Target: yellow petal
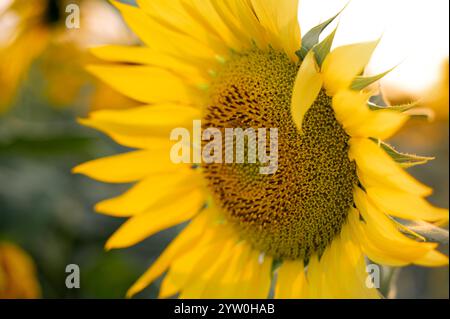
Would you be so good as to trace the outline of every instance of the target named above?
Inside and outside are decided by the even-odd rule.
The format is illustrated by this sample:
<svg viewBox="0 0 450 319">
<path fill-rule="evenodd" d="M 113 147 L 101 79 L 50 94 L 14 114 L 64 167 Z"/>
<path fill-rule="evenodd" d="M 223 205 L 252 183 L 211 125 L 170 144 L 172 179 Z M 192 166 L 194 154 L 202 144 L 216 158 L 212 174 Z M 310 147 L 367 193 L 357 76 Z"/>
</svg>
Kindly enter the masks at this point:
<svg viewBox="0 0 450 319">
<path fill-rule="evenodd" d="M 351 126 L 346 129 L 350 136 L 359 137 L 371 137 L 379 139 L 387 139 L 393 136 L 405 123 L 409 117 L 405 114 L 397 111 L 389 110 L 378 110 L 374 111 L 369 111 L 366 118 L 362 121 L 356 125 Z"/>
<path fill-rule="evenodd" d="M 153 144 L 157 143 L 161 143 L 161 139 L 165 139 L 166 144 L 169 138 L 170 132 L 175 128 L 191 128 L 193 119 L 199 119 L 201 115 L 199 110 L 191 107 L 174 105 L 168 104 L 169 105 L 146 106 L 123 110 L 102 110 L 91 113 L 89 118 L 79 120 L 82 124 L 102 131 L 106 133 L 121 144 L 132 147 L 151 149 Z"/>
<path fill-rule="evenodd" d="M 150 211 L 137 215 L 131 218 L 120 227 L 109 239 L 105 245 L 106 249 L 129 247 L 158 232 L 186 221 L 190 219 L 198 213 L 204 202 L 204 195 L 202 190 L 195 190 L 178 197 L 176 201 L 170 202 L 166 205 L 155 208 Z"/>
<path fill-rule="evenodd" d="M 228 53 L 226 44 L 217 37 L 215 33 L 212 33 L 207 29 L 196 19 L 189 15 L 187 11 L 185 10 L 184 1 L 176 0 L 168 1 L 160 0 L 146 1 L 138 0 L 139 7 L 143 9 L 151 18 L 159 22 L 163 25 L 168 27 L 197 40 L 204 45 L 214 50 L 217 54 L 222 53 Z"/>
<path fill-rule="evenodd" d="M 360 244 L 361 248 L 368 257 L 372 261 L 382 265 L 399 266 L 403 266 L 408 265 L 411 261 L 406 261 L 398 258 L 384 251 L 373 242 L 373 240 L 368 237 L 368 232 L 363 228 L 363 224 L 359 219 L 359 212 L 355 209 L 351 209 L 351 211 L 348 218 L 349 222 L 349 230 L 351 234 L 351 238 L 356 242 Z"/>
<path fill-rule="evenodd" d="M 205 281 L 204 288 L 201 295 L 196 296 L 198 297 L 220 299 L 235 298 L 241 288 L 240 275 L 243 270 L 244 263 L 246 262 L 248 254 L 250 253 L 250 247 L 241 241 L 228 251 L 228 255 L 224 256 L 221 254 L 221 259 L 214 262 L 215 265 L 210 277 L 206 279 L 201 279 Z"/>
<path fill-rule="evenodd" d="M 188 128 L 192 127 L 192 120 L 201 118 L 201 113 L 199 109 L 188 106 L 184 106 L 173 104 L 160 104 L 153 106 L 148 106 L 136 107 L 131 109 L 121 110 L 102 110 L 90 113 L 88 120 L 94 123 L 109 125 L 112 129 L 116 128 L 117 133 L 142 134 L 151 134 L 160 133 L 163 129 L 165 136 L 163 137 L 168 137 L 171 130 L 179 127 Z"/>
<path fill-rule="evenodd" d="M 176 31 L 157 21 L 149 15 L 142 9 L 116 1 L 112 1 L 115 6 L 119 9 L 128 25 L 139 38 L 151 49 L 157 52 L 162 52 L 167 53 L 188 61 L 200 67 L 205 67 L 208 69 L 214 62 L 215 52 L 210 47 L 187 35 Z"/>
<path fill-rule="evenodd" d="M 196 84 L 200 84 L 209 81 L 209 79 L 206 75 L 207 73 L 195 66 L 190 65 L 185 61 L 167 54 L 156 52 L 146 47 L 109 45 L 92 48 L 91 53 L 95 56 L 103 60 L 111 62 L 115 62 L 135 64 L 143 64 L 169 70 L 191 82 Z"/>
<path fill-rule="evenodd" d="M 132 30 L 141 40 L 147 44 L 153 43 L 152 34 L 148 31 L 152 30 L 157 37 L 157 33 L 153 30 L 152 26 L 153 26 L 152 22 L 146 13 L 138 8 L 137 7 L 122 3 L 118 1 L 112 0 L 110 1 L 121 13 L 123 17 L 127 24 Z"/>
<path fill-rule="evenodd" d="M 384 213 L 379 211 L 376 207 L 369 202 L 365 194 L 361 189 L 357 188 L 354 195 L 356 206 L 363 217 L 365 222 L 361 222 L 361 227 L 365 233 L 369 242 L 367 245 L 371 245 L 384 253 L 380 256 L 387 256 L 396 260 L 395 265 L 403 263 L 408 264 L 413 262 L 421 258 L 436 247 L 436 243 L 427 243 L 419 242 L 407 237 L 400 232 L 392 221 Z M 371 253 L 370 258 L 375 257 Z M 375 261 L 379 260 L 378 257 Z"/>
<path fill-rule="evenodd" d="M 367 187 L 367 193 L 371 200 L 383 211 L 390 215 L 406 219 L 415 220 L 420 220 L 434 222 L 448 221 L 449 214 L 447 209 L 437 208 L 432 206 L 424 199 L 418 196 L 404 192 L 386 188 L 376 187 Z"/>
<path fill-rule="evenodd" d="M 363 286 L 364 280 L 358 276 L 359 272 L 357 261 L 362 259 L 360 250 L 358 250 L 358 246 L 352 245 L 350 241 L 347 245 L 342 244 L 342 239 L 336 236 L 331 244 L 324 251 L 319 260 L 317 255 L 313 256 L 308 266 L 308 286 L 309 290 L 308 295 L 309 298 L 322 298 L 331 299 L 354 298 L 363 296 L 361 287 Z M 357 254 L 358 258 L 350 258 Z"/>
<path fill-rule="evenodd" d="M 340 235 L 333 239 L 332 243 L 324 252 L 320 261 L 322 269 L 324 273 L 323 291 L 321 297 L 329 297 L 342 299 L 347 298 L 353 299 L 364 298 L 379 298 L 379 294 L 376 288 L 367 286 L 366 281 L 368 275 L 366 271 L 366 264 L 360 246 L 354 242 L 348 233 L 349 224 L 344 225 Z"/>
<path fill-rule="evenodd" d="M 145 64 L 158 63 L 160 62 L 155 60 L 155 57 L 162 57 L 173 62 L 178 60 L 167 55 L 159 54 L 153 51 L 147 47 L 141 46 L 131 46 L 109 45 L 102 46 L 96 47 L 90 49 L 90 52 L 96 57 L 103 60 L 110 62 L 116 62 L 138 64 Z M 164 58 L 162 65 L 166 65 Z"/>
<path fill-rule="evenodd" d="M 345 287 L 342 295 L 346 298 L 354 298 L 379 299 L 381 296 L 377 288 L 373 287 L 367 285 L 368 274 L 365 258 L 360 246 L 351 237 L 349 224 L 345 224 L 341 232 L 341 237 L 338 241 L 335 250 L 335 262 L 341 266 L 335 266 L 342 271 L 343 276 L 338 279 L 338 287 Z"/>
<path fill-rule="evenodd" d="M 158 296 L 158 298 L 169 298 L 174 296 L 180 292 L 180 288 L 172 282 L 171 277 L 169 276 L 165 276 L 162 282 L 161 281 L 160 290 Z"/>
<path fill-rule="evenodd" d="M 222 19 L 219 15 L 211 2 L 212 1 L 194 0 L 189 1 L 180 1 L 186 11 L 192 18 L 195 21 L 202 25 L 206 33 L 216 34 L 219 39 L 230 48 L 232 48 L 236 50 L 240 50 L 247 47 L 249 45 L 241 42 L 235 34 L 227 27 Z"/>
<path fill-rule="evenodd" d="M 302 131 L 302 125 L 305 114 L 316 99 L 322 87 L 322 80 L 318 71 L 318 67 L 314 56 L 314 52 L 311 50 L 307 55 L 301 65 L 297 75 L 293 90 L 291 105 L 291 112 L 294 122 L 299 130 Z"/>
<path fill-rule="evenodd" d="M 308 298 L 316 299 L 321 298 L 325 295 L 324 288 L 325 272 L 323 271 L 321 263 L 319 261 L 319 257 L 315 253 L 310 259 L 308 265 L 307 272 L 308 290 L 307 294 Z"/>
<path fill-rule="evenodd" d="M 178 293 L 178 299 L 193 299 L 214 298 L 206 294 L 205 290 L 212 277 L 214 272 L 219 268 L 221 272 L 225 271 L 225 263 L 233 257 L 230 253 L 231 248 L 230 241 L 220 241 L 208 246 L 197 246 L 195 251 L 191 251 L 181 257 L 183 261 L 183 268 L 180 268 L 180 263 L 176 260 L 170 268 L 163 281 L 157 298 L 169 298 Z M 219 254 L 214 252 L 220 251 Z"/>
<path fill-rule="evenodd" d="M 153 282 L 157 278 L 162 275 L 169 266 L 173 260 L 187 252 L 189 249 L 193 249 L 203 234 L 206 226 L 211 221 L 210 210 L 208 209 L 201 212 L 169 245 L 154 263 L 133 285 L 127 292 L 127 297 L 129 298 L 142 290 Z"/>
<path fill-rule="evenodd" d="M 199 275 L 193 276 L 191 281 L 188 286 L 197 283 L 197 288 L 202 287 L 202 291 L 189 295 L 204 298 L 210 298 L 211 296 L 224 297 L 222 293 L 218 292 L 223 284 L 225 284 L 226 294 L 227 297 L 251 299 L 264 299 L 268 297 L 271 284 L 271 270 L 273 259 L 269 256 L 264 256 L 258 251 L 251 249 L 247 245 L 241 248 L 240 258 L 235 262 L 236 267 L 241 264 L 241 270 L 235 268 L 238 281 L 232 280 L 227 283 L 221 283 L 218 285 L 214 285 L 214 282 L 207 282 L 211 280 L 217 282 L 217 278 L 220 278 L 220 271 L 226 272 L 228 261 L 232 259 L 233 254 L 233 250 L 227 246 L 222 245 L 228 252 L 226 258 L 222 258 L 223 253 L 221 248 L 217 251 L 221 251 L 220 255 L 212 253 L 219 262 L 212 262 L 211 264 L 214 268 L 208 267 L 208 270 L 202 272 L 203 275 L 199 278 Z M 192 291 L 192 287 L 186 288 Z"/>
<path fill-rule="evenodd" d="M 239 277 L 239 289 L 235 290 L 235 294 L 234 298 L 238 298 L 239 299 L 243 298 L 245 299 L 254 298 L 255 294 L 255 288 L 256 284 L 255 281 L 257 281 L 259 277 L 260 263 L 259 264 L 261 252 L 251 249 L 242 267 Z"/>
<path fill-rule="evenodd" d="M 232 14 L 237 20 L 239 29 L 244 31 L 244 34 L 254 43 L 260 47 L 258 48 L 265 49 L 269 45 L 267 36 L 264 29 L 262 27 L 258 18 L 255 14 L 254 8 L 253 8 L 250 0 L 230 0 L 226 2 L 229 9 Z"/>
<path fill-rule="evenodd" d="M 357 165 L 358 176 L 365 188 L 374 186 L 385 187 L 397 189 L 420 196 L 427 196 L 432 193 L 432 189 L 419 182 L 405 171 L 383 150 L 373 141 L 363 138 L 352 138 L 349 143 L 350 145 L 349 156 L 351 160 L 355 160 Z"/>
<path fill-rule="evenodd" d="M 357 125 L 367 119 L 369 111 L 367 104 L 371 94 L 366 92 L 359 91 L 345 90 L 340 90 L 333 96 L 332 105 L 335 112 L 336 118 L 342 125 L 346 130 L 350 127 Z"/>
<path fill-rule="evenodd" d="M 431 250 L 424 256 L 418 260 L 417 260 L 413 263 L 421 266 L 432 267 L 438 267 L 445 266 L 449 264 L 449 257 L 441 253 L 436 250 Z"/>
<path fill-rule="evenodd" d="M 283 262 L 278 271 L 277 282 L 275 290 L 275 298 L 286 299 L 298 299 L 306 297 L 307 286 L 303 261 L 293 261 L 287 260 Z"/>
<path fill-rule="evenodd" d="M 272 261 L 266 257 L 261 264 L 261 252 L 253 249 L 247 244 L 249 252 L 246 257 L 246 258 L 242 260 L 243 264 L 238 277 L 239 285 L 234 290 L 234 298 L 244 299 L 255 298 L 258 296 L 267 296 L 268 293 L 266 292 L 267 282 L 264 282 L 264 276 L 263 278 L 262 285 L 263 289 L 261 290 L 257 287 L 262 287 L 257 283 L 261 283 L 261 270 L 263 274 L 267 271 L 265 269 Z M 270 282 L 270 274 L 268 278 Z M 260 297 L 265 298 L 267 297 Z"/>
<path fill-rule="evenodd" d="M 116 65 L 112 66 L 96 65 L 87 66 L 88 71 L 113 88 L 128 97 L 144 103 L 154 103 L 167 102 L 186 103 L 195 102 L 195 97 L 189 87 L 184 83 L 180 77 L 169 71 L 159 68 L 150 66 L 130 65 Z"/>
<path fill-rule="evenodd" d="M 348 263 L 347 253 L 344 246 L 342 245 L 340 236 L 336 236 L 330 244 L 325 250 L 320 258 L 320 268 L 323 273 L 323 280 L 320 292 L 320 298 L 326 298 L 341 299 L 346 297 L 347 291 L 349 289 L 347 281 L 343 286 L 341 281 L 350 267 L 354 273 L 355 270 L 354 265 Z M 334 275 L 332 273 L 339 274 L 339 279 Z"/>
<path fill-rule="evenodd" d="M 72 172 L 76 174 L 83 174 L 93 179 L 109 183 L 128 183 L 137 181 L 153 173 L 166 171 L 175 169 L 180 166 L 171 165 L 167 155 L 170 150 L 170 144 L 166 142 L 167 146 L 159 150 L 145 151 L 135 151 L 107 157 L 94 160 L 81 164 L 74 168 Z"/>
<path fill-rule="evenodd" d="M 237 238 L 234 229 L 223 223 L 219 224 L 217 219 L 220 215 L 212 206 L 208 215 L 208 221 L 204 229 L 201 237 L 197 239 L 196 243 L 182 254 L 173 260 L 169 270 L 166 276 L 181 292 L 180 297 L 193 298 L 200 298 L 210 277 L 218 265 L 214 264 L 229 256 L 229 250 L 237 243 Z M 160 294 L 160 297 L 164 298 L 169 296 Z"/>
<path fill-rule="evenodd" d="M 272 257 L 267 255 L 261 256 L 261 253 L 257 252 L 257 255 L 253 256 L 251 261 L 252 265 L 248 267 L 253 268 L 253 275 L 249 284 L 249 288 L 247 298 L 258 299 L 264 299 L 268 297 L 270 290 L 272 280 L 271 271 L 273 261 Z"/>
<path fill-rule="evenodd" d="M 174 261 L 167 275 L 174 284 L 179 287 L 181 291 L 180 298 L 201 298 L 204 294 L 206 288 L 210 279 L 219 266 L 222 270 L 225 263 L 231 257 L 230 253 L 233 247 L 236 243 L 233 238 L 221 239 L 216 238 L 215 242 L 208 243 L 201 245 L 194 250 L 190 251 Z"/>
<path fill-rule="evenodd" d="M 248 1 L 236 0 L 222 1 L 224 0 L 210 0 L 218 15 L 226 26 L 239 40 L 242 44 L 242 48 L 250 48 L 253 43 L 257 44 L 259 48 L 265 48 L 268 43 L 265 38 L 264 30 L 260 25 Z"/>
<path fill-rule="evenodd" d="M 159 205 L 163 205 L 168 201 L 201 186 L 202 179 L 189 168 L 183 170 L 179 169 L 176 173 L 148 177 L 138 183 L 129 190 L 120 196 L 102 201 L 95 205 L 95 211 L 117 217 L 126 217 L 138 214 Z"/>
<path fill-rule="evenodd" d="M 368 108 L 367 103 L 371 93 L 348 90 L 339 90 L 333 98 L 332 104 L 338 120 L 350 136 L 357 137 L 372 137 L 380 139 L 386 139 L 393 135 L 407 120 L 408 116 L 398 111 L 386 110 L 379 110 L 373 111 Z"/>
<path fill-rule="evenodd" d="M 354 78 L 358 75 L 362 73 L 378 43 L 378 41 L 371 42 L 361 43 L 342 46 L 335 49 L 327 55 L 322 67 L 322 70 L 324 85 L 329 95 L 334 95 L 338 90 L 349 88 Z"/>
<path fill-rule="evenodd" d="M 300 26 L 299 28 L 297 13 L 298 13 L 298 0 L 251 0 L 252 4 L 259 21 L 264 28 L 268 31 L 270 44 L 277 49 L 283 49 L 293 61 L 299 60 L 295 53 L 301 46 Z"/>
</svg>

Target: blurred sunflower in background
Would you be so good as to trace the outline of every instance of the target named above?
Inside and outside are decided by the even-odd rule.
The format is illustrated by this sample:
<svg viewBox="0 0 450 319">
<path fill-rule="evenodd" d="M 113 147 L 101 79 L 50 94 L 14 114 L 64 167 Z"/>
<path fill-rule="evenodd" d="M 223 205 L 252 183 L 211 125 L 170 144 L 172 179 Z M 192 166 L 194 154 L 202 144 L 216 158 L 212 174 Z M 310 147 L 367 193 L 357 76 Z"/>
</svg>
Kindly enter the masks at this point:
<svg viewBox="0 0 450 319">
<path fill-rule="evenodd" d="M 449 211 L 431 206 L 425 199 L 433 191 L 405 172 L 403 168 L 426 162 L 429 158 L 400 153 L 381 140 L 391 137 L 409 118 L 409 107 L 376 105 L 372 85 L 385 74 L 365 78 L 363 71 L 377 45 L 378 41 L 342 46 L 330 51 L 335 31 L 319 43 L 319 35 L 335 17 L 314 28 L 301 39 L 297 16 L 297 1 L 234 0 L 230 1 L 141 1 L 135 7 L 115 2 L 129 26 L 145 44 L 139 47 L 105 46 L 93 50 L 96 56 L 113 64 L 90 66 L 90 71 L 125 95 L 141 102 L 143 106 L 121 111 L 103 110 L 91 113 L 82 123 L 105 132 L 120 144 L 138 150 L 82 164 L 73 170 L 98 180 L 113 183 L 138 183 L 123 195 L 96 204 L 97 212 L 130 219 L 107 241 L 106 249 L 129 247 L 162 230 L 186 222 L 191 221 L 153 265 L 129 290 L 128 296 L 133 296 L 166 272 L 161 286 L 160 297 L 178 295 L 183 298 L 266 298 L 276 277 L 274 296 L 278 298 L 378 298 L 380 293 L 366 285 L 366 257 L 379 264 L 395 266 L 409 265 L 440 266 L 448 264 L 448 258 L 436 250 L 437 245 L 402 225 L 401 220 L 426 221 L 435 224 L 446 224 Z M 168 137 L 174 127 L 191 127 L 193 119 L 201 119 L 205 128 L 247 127 L 276 127 L 279 131 L 279 168 L 274 175 L 259 175 L 259 164 L 230 164 L 204 163 L 198 166 L 172 163 L 169 158 L 171 143 Z"/>
<path fill-rule="evenodd" d="M 84 65 L 95 60 L 86 50 L 89 45 L 105 43 L 115 43 L 130 44 L 134 42 L 134 38 L 130 34 L 114 17 L 115 13 L 104 0 L 78 0 L 74 1 L 62 0 L 0 0 L 0 24 L 2 31 L 0 38 L 0 85 L 2 89 L 0 93 L 0 114 L 5 112 L 11 107 L 22 82 L 27 78 L 30 67 L 36 63 L 45 75 L 44 92 L 53 107 L 66 107 L 72 105 L 83 87 L 90 83 L 95 85 L 98 96 L 94 96 L 92 106 L 95 110 L 98 100 L 105 98 L 102 104 L 107 105 L 107 101 L 113 102 L 118 98 L 122 105 L 130 103 L 114 91 L 99 83 L 94 81 L 84 69 Z M 109 32 L 100 23 L 108 23 L 115 32 Z M 67 5 L 76 6 L 80 12 L 72 12 Z M 83 12 L 83 19 L 69 15 Z M 67 24 L 68 20 L 74 25 L 70 29 Z M 79 22 L 79 27 L 73 24 Z M 110 103 L 113 108 L 115 103 Z"/>
<path fill-rule="evenodd" d="M 106 190 L 83 185 L 69 173 L 71 167 L 100 153 L 111 153 L 116 146 L 97 138 L 75 123 L 75 116 L 86 113 L 88 106 L 95 110 L 97 104 L 113 109 L 116 105 L 122 108 L 136 103 L 94 78 L 84 70 L 84 64 L 99 61 L 87 52 L 88 46 L 109 43 L 136 44 L 136 37 L 128 30 L 116 9 L 106 0 L 79 0 L 71 1 L 57 0 L 0 0 L 0 129 L 0 233 L 0 237 L 15 243 L 20 243 L 21 247 L 32 255 L 38 268 L 43 297 L 52 298 L 118 297 L 138 273 L 133 267 L 136 259 L 115 257 L 110 254 L 106 258 L 103 253 L 93 254 L 90 249 L 99 233 L 98 229 L 106 230 L 117 226 L 105 224 L 92 227 L 88 207 L 89 197 Z M 65 265 L 75 262 L 85 265 L 83 275 L 88 283 L 78 290 L 69 290 L 64 286 Z M 102 276 L 93 275 L 97 266 L 107 261 L 111 273 L 120 271 L 121 275 L 117 280 L 112 280 L 103 266 Z M 68 28 L 76 22 L 75 13 L 79 13 L 79 28 Z M 17 267 L 15 282 L 19 281 L 22 268 Z M 78 256 L 89 256 L 86 260 Z M 28 279 L 24 274 L 24 285 Z"/>
<path fill-rule="evenodd" d="M 0 299 L 18 298 L 23 299 L 36 298 L 40 298 L 40 289 L 37 277 L 35 266 L 33 261 L 29 255 L 19 247 L 9 242 L 0 242 Z"/>
<path fill-rule="evenodd" d="M 45 10 L 43 1 L 37 1 L 33 4 L 29 1 L 14 1 L 2 0 L 0 8 L 0 23 L 3 31 L 0 40 L 0 84 L 2 88 L 0 95 L 0 111 L 4 111 L 11 103 L 11 101 L 24 74 L 30 65 L 37 56 L 42 53 L 49 39 L 48 29 L 44 26 Z"/>
<path fill-rule="evenodd" d="M 384 90 L 384 94 L 387 100 L 394 104 L 411 103 L 413 100 L 418 107 L 428 108 L 432 112 L 430 115 L 434 122 L 440 123 L 443 122 L 448 122 L 449 110 L 449 62 L 448 58 L 441 62 L 439 73 L 436 79 L 426 87 L 416 91 L 416 92 L 409 90 L 394 88 Z"/>
<path fill-rule="evenodd" d="M 441 63 L 441 70 L 439 78 L 432 85 L 425 93 L 425 100 L 423 103 L 423 105 L 432 109 L 435 112 L 437 121 L 448 121 L 449 113 L 449 62 L 448 58 Z"/>
</svg>

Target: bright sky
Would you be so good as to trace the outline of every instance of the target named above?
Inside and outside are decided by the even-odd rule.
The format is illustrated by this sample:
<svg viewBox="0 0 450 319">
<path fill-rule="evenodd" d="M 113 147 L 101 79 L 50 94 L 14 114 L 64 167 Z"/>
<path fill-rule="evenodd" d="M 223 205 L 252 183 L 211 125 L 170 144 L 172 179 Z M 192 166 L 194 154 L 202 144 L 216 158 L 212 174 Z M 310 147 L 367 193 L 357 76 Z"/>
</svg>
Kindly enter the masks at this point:
<svg viewBox="0 0 450 319">
<path fill-rule="evenodd" d="M 381 73 L 396 65 L 402 63 L 383 80 L 385 85 L 391 85 L 404 90 L 414 92 L 419 92 L 423 90 L 434 81 L 439 73 L 444 58 L 449 56 L 449 0 L 352 0 L 341 16 L 339 27 L 335 40 L 335 46 L 354 42 L 374 40 L 382 35 L 382 39 L 373 57 L 368 69 L 369 73 L 374 74 Z M 346 0 L 300 0 L 299 17 L 303 34 L 312 27 L 334 15 L 349 1 Z"/>
</svg>

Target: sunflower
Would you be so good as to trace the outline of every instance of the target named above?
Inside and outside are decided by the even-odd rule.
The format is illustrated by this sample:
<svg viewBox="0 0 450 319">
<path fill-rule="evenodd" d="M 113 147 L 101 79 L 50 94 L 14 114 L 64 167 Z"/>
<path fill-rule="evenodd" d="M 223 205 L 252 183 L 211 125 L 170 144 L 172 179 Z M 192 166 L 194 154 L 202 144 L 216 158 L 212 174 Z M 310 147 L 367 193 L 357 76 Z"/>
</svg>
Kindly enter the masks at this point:
<svg viewBox="0 0 450 319">
<path fill-rule="evenodd" d="M 11 243 L 5 242 L 0 242 L 0 299 L 13 298 L 39 298 L 40 294 L 40 288 L 36 276 L 34 263 L 27 253 L 17 246 Z"/>
<path fill-rule="evenodd" d="M 137 183 L 123 195 L 97 203 L 97 212 L 129 219 L 107 240 L 106 249 L 129 247 L 160 231 L 179 224 L 188 224 L 147 271 L 128 291 L 129 298 L 164 274 L 159 296 L 164 298 L 177 295 L 182 298 L 265 298 L 270 296 L 273 283 L 275 298 L 378 298 L 380 293 L 366 284 L 366 258 L 383 265 L 398 266 L 410 265 L 439 266 L 448 264 L 448 258 L 436 250 L 437 243 L 425 241 L 423 237 L 403 226 L 399 220 L 418 220 L 442 224 L 448 220 L 448 210 L 432 207 L 425 199 L 432 191 L 404 171 L 402 166 L 413 165 L 428 159 L 400 153 L 382 141 L 393 135 L 409 118 L 404 108 L 380 106 L 372 103 L 371 96 L 376 94 L 371 84 L 383 76 L 364 77 L 363 71 L 379 41 L 342 46 L 330 51 L 335 31 L 319 43 L 319 35 L 335 17 L 312 29 L 301 39 L 297 16 L 298 3 L 294 0 L 198 0 L 152 1 L 138 0 L 138 7 L 115 2 L 117 7 L 132 30 L 142 39 L 143 45 L 138 47 L 102 46 L 92 51 L 110 64 L 88 66 L 90 71 L 125 95 L 141 102 L 142 106 L 125 110 L 101 110 L 80 121 L 85 125 L 103 131 L 120 144 L 136 150 L 82 164 L 73 171 L 106 183 Z M 279 167 L 274 175 L 258 174 L 258 164 L 215 163 L 175 164 L 168 159 L 172 144 L 169 140 L 170 130 L 177 127 L 190 128 L 194 119 L 201 119 L 204 127 L 278 128 Z"/>
<path fill-rule="evenodd" d="M 45 76 L 44 88 L 46 97 L 57 107 L 65 107 L 69 105 L 77 98 L 80 91 L 86 84 L 94 81 L 82 67 L 87 63 L 92 63 L 95 59 L 85 51 L 88 45 L 105 41 L 130 44 L 128 32 L 123 25 L 118 24 L 115 14 L 107 3 L 101 0 L 77 0 L 73 1 L 65 0 L 7 0 L 0 5 L 0 24 L 3 33 L 0 37 L 0 85 L 2 89 L 0 93 L 0 115 L 8 110 L 11 105 L 22 82 L 26 77 L 31 66 L 36 63 Z M 83 17 L 80 28 L 70 29 L 66 28 L 66 21 L 71 13 L 69 4 L 78 6 L 79 10 L 83 12 Z M 102 16 L 102 21 L 116 28 L 116 33 L 113 37 L 104 32 L 98 21 L 94 21 L 97 16 Z M 99 87 L 95 94 L 100 91 L 99 96 L 94 95 L 94 101 L 103 98 L 107 92 L 99 83 L 92 83 Z M 108 95 L 118 96 L 113 90 L 109 89 Z"/>
<path fill-rule="evenodd" d="M 443 122 L 448 121 L 449 117 L 449 60 L 447 57 L 441 64 L 440 73 L 438 79 L 434 82 L 432 87 L 428 88 L 425 100 L 423 104 L 427 106 L 433 110 L 436 116 L 436 120 Z"/>
<path fill-rule="evenodd" d="M 21 80 L 24 74 L 36 57 L 42 53 L 49 40 L 49 32 L 41 17 L 45 17 L 45 9 L 43 0 L 35 1 L 32 5 L 29 1 L 15 0 L 4 2 L 0 10 L 0 23 L 4 32 L 0 40 L 0 84 L 2 88 L 0 95 L 0 112 L 5 111 L 10 104 Z"/>
</svg>

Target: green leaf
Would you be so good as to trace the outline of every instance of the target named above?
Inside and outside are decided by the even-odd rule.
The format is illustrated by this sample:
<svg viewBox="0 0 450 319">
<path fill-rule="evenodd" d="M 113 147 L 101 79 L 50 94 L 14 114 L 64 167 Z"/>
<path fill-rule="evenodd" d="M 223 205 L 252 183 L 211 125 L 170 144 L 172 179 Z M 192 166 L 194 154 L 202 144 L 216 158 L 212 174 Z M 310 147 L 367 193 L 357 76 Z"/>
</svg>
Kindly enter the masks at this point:
<svg viewBox="0 0 450 319">
<path fill-rule="evenodd" d="M 346 7 L 349 4 L 347 3 L 337 14 L 324 22 L 314 27 L 309 31 L 306 33 L 302 39 L 302 46 L 300 50 L 295 53 L 303 60 L 305 58 L 307 54 L 314 46 L 318 44 L 320 35 L 328 25 L 334 21 L 342 12 Z"/>
<path fill-rule="evenodd" d="M 386 75 L 394 69 L 395 67 L 377 75 L 371 76 L 357 76 L 352 83 L 350 87 L 350 89 L 357 91 L 363 90 L 365 88 L 384 77 Z"/>
<path fill-rule="evenodd" d="M 329 35 L 320 43 L 314 46 L 313 49 L 318 66 L 321 67 L 324 60 L 329 53 L 331 49 L 336 31 L 337 31 L 337 27 L 336 27 L 333 32 Z"/>
<path fill-rule="evenodd" d="M 86 152 L 92 145 L 94 139 L 90 137 L 71 135 L 58 135 L 56 136 L 34 137 L 17 137 L 7 142 L 0 142 L 0 154 L 16 155 L 39 156 L 43 155 L 48 156 L 52 156 L 66 154 L 70 154 L 78 152 Z"/>
<path fill-rule="evenodd" d="M 390 157 L 402 167 L 407 168 L 418 165 L 424 164 L 431 160 L 434 160 L 434 157 L 428 157 L 409 154 L 400 152 L 396 150 L 390 145 L 377 139 L 373 139 Z"/>
<path fill-rule="evenodd" d="M 416 233 L 422 237 L 426 240 L 431 242 L 435 242 L 443 244 L 449 244 L 449 234 L 448 230 L 443 229 L 433 224 L 422 221 L 397 220 L 398 222 L 409 230 L 400 230 L 407 234 L 411 234 L 409 231 Z"/>
</svg>

